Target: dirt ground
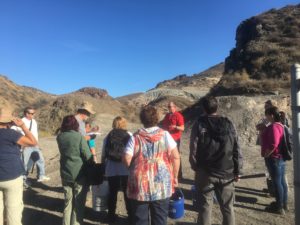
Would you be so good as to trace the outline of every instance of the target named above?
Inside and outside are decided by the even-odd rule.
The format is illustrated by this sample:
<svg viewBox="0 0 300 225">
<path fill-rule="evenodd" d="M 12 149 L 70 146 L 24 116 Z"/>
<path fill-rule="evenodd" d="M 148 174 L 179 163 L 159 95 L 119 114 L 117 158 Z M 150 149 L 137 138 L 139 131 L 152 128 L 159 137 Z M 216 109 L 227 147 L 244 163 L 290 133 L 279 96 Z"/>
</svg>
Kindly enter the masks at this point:
<svg viewBox="0 0 300 225">
<path fill-rule="evenodd" d="M 47 175 L 51 177 L 51 180 L 42 184 L 34 181 L 35 172 L 30 175 L 33 183 L 31 188 L 24 191 L 24 200 L 23 225 L 60 225 L 62 216 L 63 206 L 63 196 L 59 173 L 59 154 L 55 139 L 54 137 L 40 139 L 40 145 L 43 150 L 44 157 L 46 162 L 46 169 Z M 283 225 L 294 224 L 294 189 L 292 183 L 293 179 L 292 168 L 292 162 L 287 162 L 287 170 L 289 185 L 289 206 L 290 210 L 283 216 L 265 212 L 264 208 L 275 199 L 268 196 L 263 190 L 266 186 L 265 178 L 248 179 L 242 180 L 236 184 L 235 212 L 237 225 L 269 225 L 274 224 Z M 191 187 L 193 183 L 194 174 L 190 167 L 188 160 L 189 149 L 188 151 L 189 130 L 183 134 L 181 147 L 184 178 L 180 185 L 185 197 L 185 213 L 184 217 L 178 220 L 168 219 L 168 225 L 189 225 L 196 224 L 197 217 L 197 213 L 192 205 L 192 200 Z M 264 162 L 260 156 L 258 147 L 243 145 L 242 150 L 244 157 L 244 175 L 265 172 Z M 86 225 L 99 224 L 105 224 L 103 214 L 95 213 L 92 208 L 92 200 L 91 193 L 89 192 L 86 205 L 85 221 Z M 120 225 L 126 224 L 126 214 L 123 199 L 121 193 L 119 194 L 117 206 L 118 220 L 113 224 Z M 213 225 L 221 224 L 222 218 L 218 205 L 216 203 L 213 208 L 212 221 Z M 97 140 L 98 148 L 100 152 L 103 136 L 102 134 Z M 102 130 L 104 135 L 108 130 L 109 125 L 106 130 Z M 136 126 L 132 126 L 132 132 Z"/>
</svg>

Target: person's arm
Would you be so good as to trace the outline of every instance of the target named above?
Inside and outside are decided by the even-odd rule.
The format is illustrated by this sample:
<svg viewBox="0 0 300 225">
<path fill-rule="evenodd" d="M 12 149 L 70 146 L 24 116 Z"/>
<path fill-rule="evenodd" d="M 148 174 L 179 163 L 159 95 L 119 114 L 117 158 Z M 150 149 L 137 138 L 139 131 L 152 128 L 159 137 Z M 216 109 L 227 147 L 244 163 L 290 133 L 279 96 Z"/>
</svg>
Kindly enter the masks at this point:
<svg viewBox="0 0 300 225">
<path fill-rule="evenodd" d="M 176 125 L 171 125 L 171 127 L 170 125 L 171 129 L 176 129 L 174 130 L 182 131 L 182 133 L 185 129 L 184 122 L 184 118 L 181 113 L 178 112 L 176 115 L 177 115 Z"/>
<path fill-rule="evenodd" d="M 106 136 L 103 141 L 101 155 L 101 163 L 105 163 L 106 159 L 106 153 L 105 148 L 106 144 L 107 136 Z"/>
<path fill-rule="evenodd" d="M 266 158 L 270 156 L 278 147 L 280 143 L 281 135 L 281 131 L 274 126 L 270 126 L 271 130 L 269 130 L 268 135 L 268 148 L 263 152 L 265 152 L 264 157 Z"/>
<path fill-rule="evenodd" d="M 92 157 L 92 153 L 91 155 L 90 149 L 88 145 L 86 140 L 85 140 L 83 136 L 81 136 L 80 147 L 79 145 L 81 153 L 81 154 L 84 161 L 87 161 L 91 159 Z"/>
<path fill-rule="evenodd" d="M 176 188 L 178 185 L 178 176 L 180 164 L 180 157 L 177 147 L 171 150 L 171 154 L 170 157 L 173 169 L 174 179 L 174 184 Z"/>
<path fill-rule="evenodd" d="M 122 157 L 122 161 L 127 168 L 130 166 L 133 156 L 135 143 L 134 136 L 131 136 L 125 148 L 124 153 Z"/>
<path fill-rule="evenodd" d="M 240 147 L 237 133 L 235 128 L 232 122 L 230 120 L 231 126 L 229 127 L 233 130 L 231 132 L 233 133 L 234 139 L 233 154 L 234 172 L 234 178 L 237 183 L 240 179 L 240 175 L 243 164 L 243 158 Z"/>
<path fill-rule="evenodd" d="M 199 130 L 198 126 L 199 126 L 198 122 L 197 122 L 193 125 L 190 138 L 190 143 L 189 147 L 190 151 L 189 157 L 189 161 L 192 169 L 195 171 L 197 170 L 197 161 L 196 156 L 197 152 L 198 138 L 199 138 L 198 131 Z"/>
<path fill-rule="evenodd" d="M 130 166 L 131 162 L 133 156 L 126 153 L 125 153 L 122 158 L 122 161 L 127 168 Z"/>
<path fill-rule="evenodd" d="M 96 151 L 95 147 L 91 147 L 90 150 L 92 154 L 94 162 L 97 163 L 97 158 Z"/>
<path fill-rule="evenodd" d="M 37 145 L 37 141 L 33 135 L 26 126 L 23 121 L 19 118 L 16 118 L 12 120 L 16 126 L 21 128 L 24 133 L 24 137 L 23 135 L 17 142 L 17 144 L 18 144 L 25 147 L 32 146 L 33 146 Z"/>
<path fill-rule="evenodd" d="M 174 126 L 174 129 L 178 130 L 183 132 L 185 128 L 184 125 L 179 125 L 181 126 Z"/>
</svg>

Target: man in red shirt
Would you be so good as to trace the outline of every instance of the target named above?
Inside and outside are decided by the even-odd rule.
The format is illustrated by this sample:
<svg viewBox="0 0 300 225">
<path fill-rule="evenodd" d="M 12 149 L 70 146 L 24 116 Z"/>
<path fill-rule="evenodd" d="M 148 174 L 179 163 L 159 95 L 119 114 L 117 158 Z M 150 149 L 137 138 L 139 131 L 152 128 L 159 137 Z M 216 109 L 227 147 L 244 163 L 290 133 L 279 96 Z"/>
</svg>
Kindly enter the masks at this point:
<svg viewBox="0 0 300 225">
<path fill-rule="evenodd" d="M 179 112 L 177 112 L 177 108 L 174 102 L 169 102 L 168 105 L 169 113 L 166 114 L 162 122 L 162 128 L 168 131 L 171 135 L 177 144 L 177 147 L 180 154 L 180 140 L 182 133 L 184 130 L 184 119 L 183 115 Z M 178 178 L 181 179 L 182 177 L 182 169 L 181 164 L 180 162 L 180 166 Z"/>
</svg>

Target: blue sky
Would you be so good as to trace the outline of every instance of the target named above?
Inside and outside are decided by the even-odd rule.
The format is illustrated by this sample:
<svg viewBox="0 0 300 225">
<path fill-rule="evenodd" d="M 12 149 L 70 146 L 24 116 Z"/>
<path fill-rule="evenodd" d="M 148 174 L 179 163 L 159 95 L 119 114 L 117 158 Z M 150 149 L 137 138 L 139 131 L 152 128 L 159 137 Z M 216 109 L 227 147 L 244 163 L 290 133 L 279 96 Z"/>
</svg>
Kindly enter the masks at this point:
<svg viewBox="0 0 300 225">
<path fill-rule="evenodd" d="M 99 0 L 0 0 L 0 74 L 5 75 L 18 84 L 34 87 L 53 94 L 62 94 L 74 91 L 80 88 L 90 86 L 106 89 L 111 96 L 116 97 L 138 92 L 144 92 L 154 87 L 157 83 L 181 74 L 193 75 L 223 61 L 235 44 L 235 32 L 237 27 L 243 20 L 266 11 L 272 8 L 280 8 L 289 4 L 299 4 L 299 0 L 228 0 L 224 1 L 210 0 Z"/>
</svg>

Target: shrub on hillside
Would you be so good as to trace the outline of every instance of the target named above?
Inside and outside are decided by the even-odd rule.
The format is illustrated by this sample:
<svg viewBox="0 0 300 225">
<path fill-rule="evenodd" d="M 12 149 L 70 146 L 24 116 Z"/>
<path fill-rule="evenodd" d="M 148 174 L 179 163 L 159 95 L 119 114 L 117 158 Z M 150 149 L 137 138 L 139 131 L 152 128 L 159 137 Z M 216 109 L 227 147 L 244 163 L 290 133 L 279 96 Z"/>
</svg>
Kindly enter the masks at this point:
<svg viewBox="0 0 300 225">
<path fill-rule="evenodd" d="M 242 22 L 237 29 L 236 40 L 236 47 L 231 50 L 230 54 L 225 61 L 225 74 L 232 74 L 232 79 L 235 79 L 234 74 L 241 71 L 246 70 L 250 78 L 255 79 L 263 79 L 268 78 L 283 79 L 290 70 L 291 65 L 297 62 L 300 63 L 299 51 L 300 53 L 300 4 L 296 6 L 288 6 L 278 10 L 273 9 L 261 15 L 253 17 Z"/>
</svg>

